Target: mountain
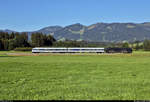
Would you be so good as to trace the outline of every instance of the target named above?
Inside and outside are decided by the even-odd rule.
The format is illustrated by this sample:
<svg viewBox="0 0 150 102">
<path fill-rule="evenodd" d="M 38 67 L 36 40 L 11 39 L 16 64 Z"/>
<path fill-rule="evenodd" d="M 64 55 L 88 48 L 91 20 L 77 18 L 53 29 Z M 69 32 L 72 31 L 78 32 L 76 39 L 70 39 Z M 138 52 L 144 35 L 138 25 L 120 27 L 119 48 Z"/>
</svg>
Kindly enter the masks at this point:
<svg viewBox="0 0 150 102">
<path fill-rule="evenodd" d="M 4 30 L 0 30 L 0 32 L 9 32 L 7 33 L 17 32 L 12 30 L 6 29 Z"/>
<path fill-rule="evenodd" d="M 64 27 L 64 28 L 55 32 L 54 31 L 54 36 L 57 40 L 66 39 L 77 40 L 81 40 L 99 42 L 113 42 L 130 41 L 134 41 L 139 40 L 141 41 L 145 39 L 150 39 L 150 23 L 148 22 L 144 22 L 146 23 L 99 23 L 93 24 L 89 26 L 85 26 L 80 24 L 79 23 Z"/>
<path fill-rule="evenodd" d="M 114 42 L 119 41 L 127 41 L 144 40 L 146 38 L 150 39 L 150 27 L 149 23 L 138 24 L 132 23 L 99 23 L 92 25 L 88 27 L 88 31 L 87 29 L 83 35 L 84 35 L 84 40 L 99 41 L 106 41 L 106 42 L 110 41 Z"/>
<path fill-rule="evenodd" d="M 54 32 L 55 32 L 63 28 L 64 27 L 58 26 L 48 26 L 50 27 L 46 27 L 36 31 L 28 32 L 27 32 L 29 36 L 29 40 L 31 38 L 31 34 L 35 32 L 40 32 L 44 34 L 49 34 L 53 36 L 54 36 Z"/>
<path fill-rule="evenodd" d="M 82 34 L 83 35 L 86 28 L 86 26 L 82 25 L 79 23 L 71 25 L 70 25 L 63 28 L 59 30 L 54 32 L 54 37 L 58 40 L 63 40 L 67 39 L 72 40 L 80 40 L 82 38 Z"/>
<path fill-rule="evenodd" d="M 56 40 L 63 40 L 67 39 L 72 40 L 76 40 L 80 41 L 82 40 L 94 42 L 115 42 L 130 41 L 134 41 L 139 40 L 141 41 L 145 39 L 150 39 L 150 22 L 146 22 L 142 23 L 98 23 L 87 26 L 83 25 L 79 23 L 74 24 L 66 26 L 67 27 L 56 26 L 52 26 L 46 27 L 36 31 L 32 31 L 35 32 L 41 32 L 46 34 L 50 34 L 54 36 Z M 6 32 L 11 32 L 11 30 L 3 30 Z M 29 38 L 32 32 L 28 32 L 29 36 Z"/>
<path fill-rule="evenodd" d="M 50 27 L 46 27 L 41 29 L 37 31 L 34 32 L 41 32 L 45 34 L 49 34 L 53 35 L 55 31 L 61 30 L 63 27 L 59 26 L 48 26 Z"/>
</svg>

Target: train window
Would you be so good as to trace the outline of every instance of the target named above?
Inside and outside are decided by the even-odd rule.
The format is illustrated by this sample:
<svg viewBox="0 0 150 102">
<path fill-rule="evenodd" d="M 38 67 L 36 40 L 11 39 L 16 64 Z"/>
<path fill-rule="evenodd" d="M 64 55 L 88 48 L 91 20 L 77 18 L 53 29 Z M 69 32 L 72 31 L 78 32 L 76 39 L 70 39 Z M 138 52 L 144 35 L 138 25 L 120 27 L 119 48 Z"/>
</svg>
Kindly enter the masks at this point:
<svg viewBox="0 0 150 102">
<path fill-rule="evenodd" d="M 81 50 L 79 49 L 73 49 L 71 50 L 77 51 Z"/>
<path fill-rule="evenodd" d="M 38 49 L 41 51 L 46 50 L 44 49 Z"/>
</svg>

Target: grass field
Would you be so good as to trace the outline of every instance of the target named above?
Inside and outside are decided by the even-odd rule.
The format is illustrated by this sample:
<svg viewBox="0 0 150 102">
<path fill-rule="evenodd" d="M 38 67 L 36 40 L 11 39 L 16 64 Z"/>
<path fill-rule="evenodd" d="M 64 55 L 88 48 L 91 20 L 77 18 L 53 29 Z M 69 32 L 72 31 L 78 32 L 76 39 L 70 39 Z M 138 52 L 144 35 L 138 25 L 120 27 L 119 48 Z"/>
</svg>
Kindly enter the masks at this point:
<svg viewBox="0 0 150 102">
<path fill-rule="evenodd" d="M 72 55 L 66 54 L 68 55 L 58 55 L 56 54 L 32 56 L 23 56 L 7 55 L 7 53 L 14 53 L 13 51 L 9 52 L 1 51 L 0 54 L 0 100 L 71 100 L 130 100 L 150 100 L 150 52 L 135 52 L 132 54 L 101 54 L 97 55 L 95 54 L 89 55 L 91 54 Z"/>
</svg>

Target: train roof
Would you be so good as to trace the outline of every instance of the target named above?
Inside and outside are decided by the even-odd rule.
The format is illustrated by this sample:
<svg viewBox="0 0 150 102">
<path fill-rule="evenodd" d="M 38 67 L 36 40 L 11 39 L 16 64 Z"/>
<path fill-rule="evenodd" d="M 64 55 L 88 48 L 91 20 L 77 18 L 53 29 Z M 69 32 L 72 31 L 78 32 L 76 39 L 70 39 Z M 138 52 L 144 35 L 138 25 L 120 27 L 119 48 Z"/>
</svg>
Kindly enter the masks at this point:
<svg viewBox="0 0 150 102">
<path fill-rule="evenodd" d="M 48 48 L 44 47 L 43 48 L 41 47 L 37 47 L 32 49 L 105 49 L 103 48 L 92 48 L 88 47 L 84 48 L 86 47 L 82 48 L 80 47 L 76 47 L 70 48 L 72 47 L 68 48 L 64 48 L 60 47 L 62 48 L 55 47 L 57 48 L 52 48 L 48 47 L 50 48 L 46 47 Z"/>
<path fill-rule="evenodd" d="M 103 48 L 93 48 L 87 47 L 89 48 L 67 48 L 70 49 L 105 49 Z"/>
<path fill-rule="evenodd" d="M 68 49 L 66 48 L 46 48 L 42 47 L 44 48 L 40 47 L 37 47 L 32 49 Z"/>
</svg>

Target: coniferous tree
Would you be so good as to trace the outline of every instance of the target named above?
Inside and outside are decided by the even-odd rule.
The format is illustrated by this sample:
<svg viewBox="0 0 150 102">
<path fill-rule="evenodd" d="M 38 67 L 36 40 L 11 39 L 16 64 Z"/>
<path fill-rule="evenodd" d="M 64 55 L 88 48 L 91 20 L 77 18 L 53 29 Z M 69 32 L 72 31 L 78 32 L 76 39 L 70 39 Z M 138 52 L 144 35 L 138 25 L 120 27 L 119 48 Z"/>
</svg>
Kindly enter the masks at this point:
<svg viewBox="0 0 150 102">
<path fill-rule="evenodd" d="M 2 50 L 2 41 L 0 39 L 0 50 Z"/>
<path fill-rule="evenodd" d="M 31 42 L 33 47 L 37 47 L 48 46 L 52 46 L 53 42 L 57 41 L 50 35 L 46 35 L 41 33 L 35 32 L 37 33 L 32 33 L 31 38 L 32 42 Z"/>
<path fill-rule="evenodd" d="M 10 42 L 9 43 L 8 50 L 13 50 L 16 46 L 15 45 L 15 41 L 16 40 L 12 39 L 8 41 Z"/>
<path fill-rule="evenodd" d="M 3 40 L 3 45 L 4 43 L 3 47 L 4 45 L 4 50 L 8 50 L 9 45 L 9 41 L 7 40 Z"/>
<path fill-rule="evenodd" d="M 14 39 L 15 37 L 15 33 L 13 32 L 9 35 L 9 39 Z"/>
</svg>

